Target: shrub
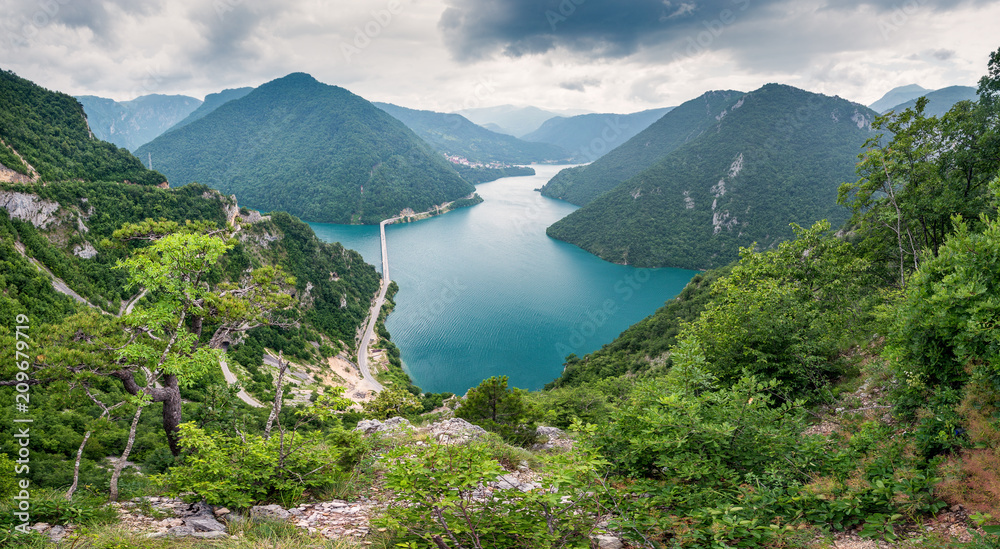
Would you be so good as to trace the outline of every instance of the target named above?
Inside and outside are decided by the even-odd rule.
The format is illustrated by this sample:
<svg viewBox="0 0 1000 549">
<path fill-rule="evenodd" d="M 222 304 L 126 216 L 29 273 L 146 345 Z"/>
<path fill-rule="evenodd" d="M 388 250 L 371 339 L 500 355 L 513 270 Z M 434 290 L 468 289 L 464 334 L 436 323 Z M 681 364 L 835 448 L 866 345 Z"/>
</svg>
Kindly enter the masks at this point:
<svg viewBox="0 0 1000 549">
<path fill-rule="evenodd" d="M 551 474 L 544 478 L 540 487 L 529 491 L 490 489 L 485 486 L 505 472 L 486 446 L 473 443 L 466 445 L 431 445 L 398 449 L 387 455 L 386 484 L 397 495 L 397 503 L 372 522 L 377 526 L 387 528 L 401 545 L 420 542 L 438 547 L 467 547 L 480 549 L 589 547 L 589 538 L 600 516 L 598 497 L 594 493 L 603 487 L 595 471 L 604 463 L 594 455 L 580 452 L 550 457 Z"/>
<path fill-rule="evenodd" d="M 498 434 L 505 440 L 514 444 L 527 445 L 535 441 L 535 426 L 529 419 L 528 408 L 521 391 L 517 388 L 509 389 L 507 376 L 496 376 L 485 380 L 479 385 L 469 390 L 461 405 L 455 412 L 455 416 L 466 420 Z"/>
</svg>

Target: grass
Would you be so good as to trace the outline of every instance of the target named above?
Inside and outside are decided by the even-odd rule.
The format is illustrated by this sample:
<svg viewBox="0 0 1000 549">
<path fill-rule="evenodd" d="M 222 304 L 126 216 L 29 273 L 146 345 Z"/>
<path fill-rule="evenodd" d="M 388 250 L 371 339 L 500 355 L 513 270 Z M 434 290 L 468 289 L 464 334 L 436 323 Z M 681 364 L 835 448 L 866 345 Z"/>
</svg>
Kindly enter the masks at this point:
<svg viewBox="0 0 1000 549">
<path fill-rule="evenodd" d="M 230 531 L 237 539 L 203 540 L 188 538 L 166 538 L 150 539 L 143 534 L 130 531 L 122 525 L 105 525 L 77 531 L 61 542 L 54 544 L 50 543 L 47 537 L 41 535 L 21 536 L 11 539 L 4 539 L 0 534 L 0 546 L 30 549 L 170 549 L 174 548 L 193 549 L 344 549 L 358 549 L 366 546 L 361 542 L 350 540 L 328 540 L 318 535 L 309 534 L 289 523 L 278 521 L 242 521 L 231 526 Z"/>
</svg>

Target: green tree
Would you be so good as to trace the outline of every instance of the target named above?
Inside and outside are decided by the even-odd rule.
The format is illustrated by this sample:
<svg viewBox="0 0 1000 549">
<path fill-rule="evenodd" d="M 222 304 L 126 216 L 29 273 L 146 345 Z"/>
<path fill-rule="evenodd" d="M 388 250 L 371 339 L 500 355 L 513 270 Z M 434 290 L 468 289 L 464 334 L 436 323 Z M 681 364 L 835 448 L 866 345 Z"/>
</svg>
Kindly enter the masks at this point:
<svg viewBox="0 0 1000 549">
<path fill-rule="evenodd" d="M 126 391 L 140 400 L 136 419 L 145 402 L 163 402 L 163 425 L 172 453 L 176 456 L 181 451 L 177 435 L 182 416 L 180 388 L 193 382 L 219 363 L 219 351 L 201 343 L 200 337 L 204 319 L 210 318 L 221 323 L 219 330 L 243 330 L 269 323 L 272 310 L 289 306 L 292 298 L 281 291 L 281 283 L 292 283 L 283 277 L 280 269 L 269 267 L 255 269 L 237 283 L 212 283 L 214 271 L 223 255 L 234 246 L 207 224 L 190 223 L 182 227 L 174 222 L 148 222 L 127 226 L 114 233 L 119 240 L 144 240 L 153 242 L 118 264 L 128 275 L 130 288 L 147 294 L 145 300 L 123 317 L 121 327 L 128 339 L 118 351 L 115 367 L 108 373 L 121 381 Z"/>
<path fill-rule="evenodd" d="M 949 236 L 936 257 L 929 258 L 911 278 L 905 300 L 897 311 L 898 324 L 890 340 L 890 347 L 902 384 L 902 405 L 910 410 L 920 407 L 933 395 L 945 389 L 960 389 L 969 378 L 968 369 L 1000 391 L 1000 296 L 1000 273 L 995 265 L 1000 255 L 1000 220 L 983 215 L 981 219 L 982 230 L 978 232 L 971 231 L 967 222 L 957 215 L 954 219 L 954 233 Z M 1000 196 L 1000 177 L 991 185 Z"/>
<path fill-rule="evenodd" d="M 1000 49 L 991 56 L 988 74 L 979 81 L 980 102 L 961 101 L 941 118 L 924 116 L 927 98 L 918 99 L 914 108 L 898 113 L 891 112 L 877 118 L 871 126 L 877 130 L 885 130 L 891 138 L 881 133 L 867 141 L 857 168 L 858 181 L 840 186 L 838 201 L 853 210 L 853 224 L 857 226 L 877 257 L 884 257 L 897 268 L 899 285 L 904 287 L 908 275 L 919 267 L 923 250 L 936 255 L 951 229 L 951 217 L 956 214 L 974 222 L 989 207 L 987 186 L 1000 166 L 1000 134 L 997 123 L 1000 105 L 995 99 L 1000 89 Z"/>
<path fill-rule="evenodd" d="M 732 384 L 748 373 L 762 380 L 779 380 L 782 384 L 782 390 L 791 395 L 815 394 L 837 370 L 835 359 L 839 349 L 852 343 L 870 321 L 866 300 L 867 262 L 856 257 L 850 244 L 829 234 L 829 222 L 819 222 L 809 229 L 794 227 L 797 239 L 780 243 L 777 249 L 761 253 L 743 248 L 741 260 L 728 276 L 719 279 L 712 285 L 712 299 L 697 319 L 682 330 L 678 345 L 695 341 L 704 351 L 708 370 L 726 384 Z"/>
<path fill-rule="evenodd" d="M 362 407 L 366 416 L 373 419 L 384 420 L 393 417 L 403 417 L 410 416 L 421 411 L 423 407 L 421 403 L 414 395 L 399 387 L 387 387 L 378 393 L 374 399 L 363 403 Z"/>
<path fill-rule="evenodd" d="M 522 444 L 527 444 L 534 441 L 535 424 L 529 419 L 529 411 L 521 391 L 516 388 L 508 388 L 508 376 L 496 376 L 485 380 L 478 386 L 470 389 L 455 413 L 456 417 L 465 419 L 489 431 L 497 433 L 507 441 Z"/>
</svg>

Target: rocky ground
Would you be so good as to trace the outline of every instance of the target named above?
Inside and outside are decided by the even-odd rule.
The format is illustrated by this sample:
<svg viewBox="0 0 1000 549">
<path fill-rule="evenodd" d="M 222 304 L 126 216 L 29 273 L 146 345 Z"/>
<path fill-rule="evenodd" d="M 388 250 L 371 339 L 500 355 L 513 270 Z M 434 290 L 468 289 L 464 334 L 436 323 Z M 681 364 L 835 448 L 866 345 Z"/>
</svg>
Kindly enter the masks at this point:
<svg viewBox="0 0 1000 549">
<path fill-rule="evenodd" d="M 290 508 L 273 505 L 251 507 L 244 516 L 225 508 L 214 508 L 203 503 L 186 503 L 177 498 L 146 497 L 115 504 L 123 525 L 150 538 L 189 538 L 214 539 L 233 538 L 231 526 L 241 520 L 262 518 L 286 521 L 312 534 L 318 534 L 329 539 L 355 539 L 363 544 L 371 531 L 370 518 L 388 508 L 392 502 L 383 494 L 372 493 L 353 501 L 336 500 L 306 503 Z M 900 541 L 890 542 L 862 538 L 857 531 L 837 533 L 830 537 L 818 537 L 814 545 L 818 548 L 847 549 L 919 548 L 921 536 L 932 536 L 957 542 L 971 542 L 973 526 L 965 509 L 957 505 L 922 524 L 900 532 Z M 366 435 L 405 436 L 416 444 L 462 444 L 484 436 L 486 431 L 459 418 L 451 418 L 418 428 L 402 418 L 393 418 L 386 421 L 366 420 L 359 423 L 356 430 Z M 855 392 L 842 396 L 840 404 L 827 410 L 823 419 L 811 428 L 815 432 L 829 435 L 839 428 L 839 417 L 846 413 L 857 412 L 881 418 L 885 413 L 885 405 L 880 402 L 881 391 L 865 384 Z M 530 469 L 527 462 L 522 463 L 481 488 L 481 497 L 485 498 L 499 490 L 531 490 L 540 487 L 540 475 Z M 531 450 L 569 449 L 574 442 L 562 430 L 541 426 L 538 430 L 539 442 Z M 594 546 L 600 549 L 623 549 L 630 546 L 614 535 L 603 533 L 593 538 Z M 73 529 L 39 523 L 32 527 L 57 542 L 66 537 Z"/>
<path fill-rule="evenodd" d="M 150 538 L 182 538 L 215 539 L 230 538 L 231 525 L 241 520 L 262 518 L 287 521 L 313 534 L 319 534 L 329 539 L 353 538 L 361 540 L 370 533 L 370 517 L 386 508 L 389 502 L 365 497 L 352 501 L 337 500 L 306 503 L 289 509 L 276 505 L 257 506 L 250 508 L 245 516 L 222 507 L 213 507 L 203 503 L 186 503 L 179 498 L 161 497 L 143 497 L 112 505 L 117 509 L 122 524 L 132 531 L 141 533 Z M 359 423 L 356 430 L 370 436 L 379 433 L 385 436 L 403 434 L 417 438 L 416 444 L 463 444 L 486 435 L 485 430 L 462 419 L 454 418 L 436 422 L 424 427 L 415 427 L 404 418 L 393 418 L 386 421 L 366 420 Z M 482 488 L 482 498 L 498 490 L 531 490 L 539 487 L 539 475 L 522 462 L 515 470 L 507 472 Z M 560 429 L 540 427 L 538 433 L 540 442 L 535 449 L 569 448 L 573 441 Z M 33 527 L 55 541 L 63 539 L 72 529 L 40 523 Z M 605 535 L 596 540 L 601 548 L 612 549 L 624 547 L 617 538 Z"/>
</svg>

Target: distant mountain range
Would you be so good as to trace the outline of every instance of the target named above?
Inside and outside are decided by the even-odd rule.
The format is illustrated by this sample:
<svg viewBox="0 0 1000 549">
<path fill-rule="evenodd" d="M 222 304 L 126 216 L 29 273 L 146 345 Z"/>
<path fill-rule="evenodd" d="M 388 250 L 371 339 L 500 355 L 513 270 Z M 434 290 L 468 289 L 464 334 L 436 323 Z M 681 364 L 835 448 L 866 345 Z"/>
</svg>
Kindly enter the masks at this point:
<svg viewBox="0 0 1000 549">
<path fill-rule="evenodd" d="M 925 116 L 942 116 L 955 104 L 963 100 L 978 101 L 978 96 L 976 88 L 968 86 L 952 86 L 935 90 L 930 90 L 914 84 L 893 88 L 880 99 L 869 106 L 881 115 L 893 110 L 898 113 L 908 108 L 915 107 L 918 97 L 927 96 L 928 104 L 925 110 Z"/>
<path fill-rule="evenodd" d="M 577 245 L 609 261 L 647 267 L 709 268 L 727 264 L 738 257 L 739 248 L 754 245 L 766 248 L 792 236 L 789 222 L 807 226 L 825 217 L 836 226 L 846 220 L 848 211 L 835 203 L 839 184 L 856 179 L 854 169 L 862 143 L 873 135 L 870 125 L 877 113 L 859 104 L 782 85 L 770 84 L 750 93 L 712 92 L 694 101 L 700 117 L 684 104 L 618 149 L 635 153 L 637 164 L 649 165 L 547 229 L 548 235 Z M 664 146 L 652 138 L 659 134 L 669 134 L 670 115 L 686 113 L 696 119 L 688 141 L 672 134 L 674 149 L 651 164 L 638 154 Z M 581 173 L 618 160 L 612 152 Z M 703 124 L 705 117 L 713 122 L 706 128 Z M 601 180 L 587 178 L 594 185 Z"/>
<path fill-rule="evenodd" d="M 518 137 L 522 137 L 536 130 L 546 121 L 561 114 L 531 106 L 520 107 L 511 105 L 501 105 L 499 106 L 462 109 L 457 112 L 473 122 L 486 128 L 499 133 L 504 133 Z"/>
<path fill-rule="evenodd" d="M 978 96 L 976 88 L 967 86 L 951 86 L 923 94 L 921 94 L 929 100 L 924 112 L 925 116 L 942 116 L 956 104 L 961 101 L 978 101 Z M 917 98 L 913 98 L 886 110 L 885 112 L 892 111 L 899 113 L 906 109 L 915 107 Z"/>
<path fill-rule="evenodd" d="M 376 223 L 409 208 L 419 211 L 472 194 L 475 188 L 459 176 L 449 163 L 401 122 L 360 97 L 340 87 L 323 84 L 305 73 L 294 73 L 261 86 L 241 98 L 228 101 L 201 118 L 165 134 L 136 151 L 142 159 L 151 155 L 153 163 L 175 185 L 196 181 L 228 193 L 236 193 L 247 206 L 265 211 L 283 210 L 310 221 L 337 223 Z"/>
<path fill-rule="evenodd" d="M 110 99 L 93 96 L 81 96 L 77 97 L 86 112 L 89 126 L 96 137 L 132 151 L 155 138 L 184 118 L 201 105 L 202 101 L 195 98 L 181 95 L 164 95 L 154 94 L 139 97 L 131 101 L 119 102 Z"/>
<path fill-rule="evenodd" d="M 571 155 L 561 147 L 547 143 L 533 143 L 516 138 L 511 135 L 491 131 L 476 124 L 459 114 L 410 109 L 386 103 L 373 103 L 378 107 L 403 123 L 439 151 L 450 155 L 463 157 L 471 161 L 484 163 L 495 162 L 514 164 L 566 161 Z"/>
<path fill-rule="evenodd" d="M 868 106 L 877 113 L 883 113 L 902 103 L 915 99 L 932 91 L 915 84 L 904 85 L 892 89 L 885 94 L 878 100 Z"/>
<path fill-rule="evenodd" d="M 680 146 L 696 138 L 719 122 L 720 117 L 743 96 L 744 92 L 728 90 L 708 92 L 671 110 L 645 129 L 591 164 L 561 171 L 542 188 L 543 195 L 568 201 L 582 206 L 646 169 Z"/>
<path fill-rule="evenodd" d="M 572 161 L 582 163 L 594 161 L 654 123 L 674 107 L 667 107 L 626 114 L 591 113 L 569 117 L 555 117 L 544 122 L 540 128 L 524 136 L 524 140 L 529 141 L 549 143 L 560 147 L 570 152 Z"/>
<path fill-rule="evenodd" d="M 250 93 L 255 88 L 249 87 L 244 87 L 233 89 L 227 89 L 220 92 L 207 95 L 201 105 L 182 120 L 166 130 L 168 131 L 182 127 L 202 118 L 224 104 L 230 101 L 241 98 Z"/>
</svg>

